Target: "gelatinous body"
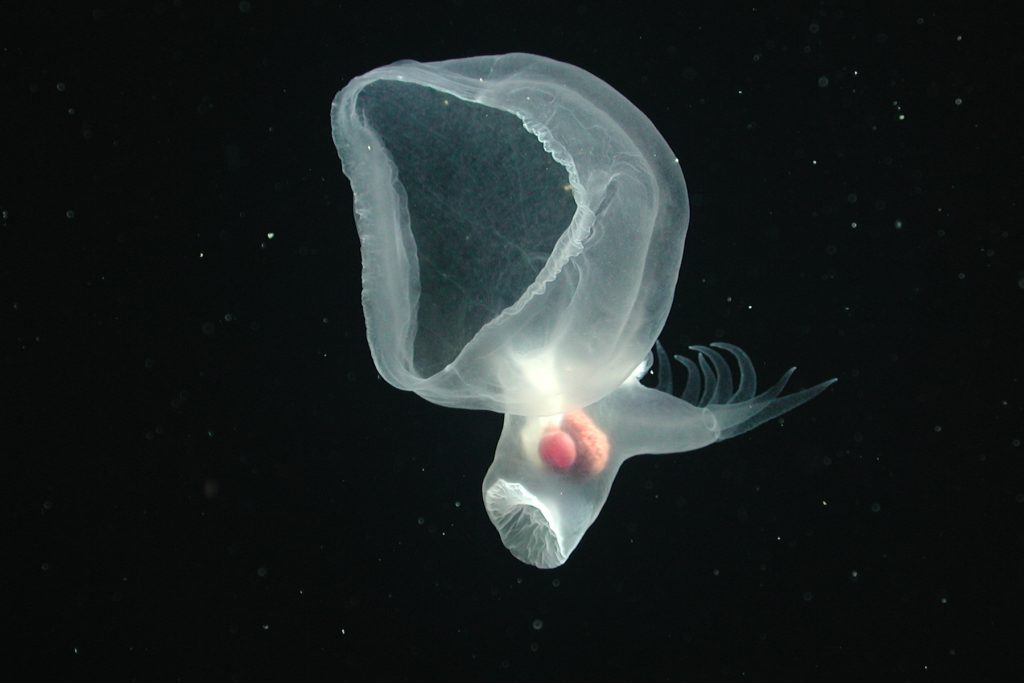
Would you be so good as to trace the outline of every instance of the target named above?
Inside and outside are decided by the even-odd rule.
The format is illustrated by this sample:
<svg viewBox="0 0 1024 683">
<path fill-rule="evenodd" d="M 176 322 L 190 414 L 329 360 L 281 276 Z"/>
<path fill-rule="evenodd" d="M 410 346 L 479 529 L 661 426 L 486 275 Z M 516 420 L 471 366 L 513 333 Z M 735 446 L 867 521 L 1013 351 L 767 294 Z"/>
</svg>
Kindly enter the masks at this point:
<svg viewBox="0 0 1024 683">
<path fill-rule="evenodd" d="M 332 104 L 332 134 L 352 189 L 363 258 L 363 304 L 371 353 L 380 374 L 390 383 L 444 406 L 493 410 L 506 415 L 503 430 L 483 486 L 484 504 L 505 545 L 519 559 L 542 568 L 563 564 L 598 514 L 621 462 L 637 453 L 685 452 L 741 433 L 812 398 L 831 382 L 781 397 L 788 375 L 759 395 L 751 361 L 735 346 L 694 347 L 698 362 L 677 355 L 689 375 L 681 396 L 672 395 L 667 358 L 658 345 L 660 380 L 657 390 L 639 384 L 671 305 L 687 229 L 689 205 L 679 162 L 650 121 L 614 89 L 582 69 L 534 55 L 515 54 L 432 63 L 400 62 L 352 79 Z M 739 373 L 737 383 L 720 349 L 732 356 Z"/>
</svg>

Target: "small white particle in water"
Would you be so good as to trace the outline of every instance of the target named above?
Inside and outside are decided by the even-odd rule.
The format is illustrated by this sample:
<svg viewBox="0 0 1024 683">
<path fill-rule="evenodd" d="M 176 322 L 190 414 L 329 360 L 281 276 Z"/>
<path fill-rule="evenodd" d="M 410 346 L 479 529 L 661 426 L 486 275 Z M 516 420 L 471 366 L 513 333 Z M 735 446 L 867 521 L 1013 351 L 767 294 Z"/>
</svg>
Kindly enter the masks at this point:
<svg viewBox="0 0 1024 683">
<path fill-rule="evenodd" d="M 270 232 L 266 233 L 267 238 L 272 240 L 273 239 L 275 238 L 275 233 L 273 232 Z"/>
<path fill-rule="evenodd" d="M 543 621 L 538 618 L 532 621 L 532 628 L 538 631 L 543 628 Z"/>
</svg>

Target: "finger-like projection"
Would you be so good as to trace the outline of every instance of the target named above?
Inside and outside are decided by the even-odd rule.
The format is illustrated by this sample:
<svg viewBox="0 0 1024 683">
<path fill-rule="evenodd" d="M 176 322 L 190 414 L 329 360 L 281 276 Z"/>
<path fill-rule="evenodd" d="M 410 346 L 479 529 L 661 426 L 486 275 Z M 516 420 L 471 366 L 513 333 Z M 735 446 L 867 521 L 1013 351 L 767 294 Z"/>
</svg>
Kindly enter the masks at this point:
<svg viewBox="0 0 1024 683">
<path fill-rule="evenodd" d="M 678 161 L 648 118 L 609 85 L 579 68 L 534 55 L 514 54 L 422 64 L 406 60 L 352 79 L 332 104 L 332 135 L 352 187 L 363 262 L 363 302 L 369 346 L 379 373 L 390 383 L 443 406 L 492 410 L 505 414 L 504 427 L 483 486 L 484 506 L 507 548 L 521 561 L 544 568 L 562 565 L 601 510 L 620 464 L 633 454 L 688 451 L 743 432 L 814 397 L 831 382 L 781 397 L 789 373 L 758 395 L 753 367 L 745 354 L 735 346 L 695 347 L 697 362 L 677 355 L 687 372 L 686 388 L 675 397 L 664 352 L 657 346 L 662 371 L 658 389 L 640 385 L 673 299 L 688 221 L 688 198 Z"/>
</svg>

